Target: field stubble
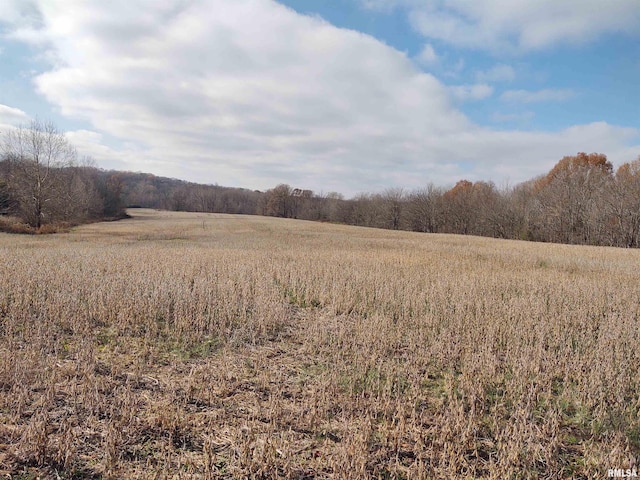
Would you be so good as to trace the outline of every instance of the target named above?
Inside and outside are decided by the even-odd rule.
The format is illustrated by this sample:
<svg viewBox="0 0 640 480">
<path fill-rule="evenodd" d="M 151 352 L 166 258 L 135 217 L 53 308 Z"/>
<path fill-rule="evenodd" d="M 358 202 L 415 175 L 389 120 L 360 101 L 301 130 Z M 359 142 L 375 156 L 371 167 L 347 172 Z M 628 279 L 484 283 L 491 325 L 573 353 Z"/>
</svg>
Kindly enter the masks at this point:
<svg viewBox="0 0 640 480">
<path fill-rule="evenodd" d="M 456 236 L 415 234 L 257 217 L 139 211 L 128 221 L 79 227 L 69 234 L 25 238 L 0 233 L 0 473 L 23 477 L 107 478 L 603 478 L 609 468 L 633 468 L 640 451 L 640 360 L 639 347 L 640 251 L 540 244 Z"/>
</svg>

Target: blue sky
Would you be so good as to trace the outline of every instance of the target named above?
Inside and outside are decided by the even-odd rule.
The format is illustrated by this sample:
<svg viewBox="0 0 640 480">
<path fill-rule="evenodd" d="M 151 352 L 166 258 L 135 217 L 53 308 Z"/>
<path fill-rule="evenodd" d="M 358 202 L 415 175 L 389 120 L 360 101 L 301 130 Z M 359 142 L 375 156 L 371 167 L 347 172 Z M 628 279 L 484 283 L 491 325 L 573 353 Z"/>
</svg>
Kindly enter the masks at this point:
<svg viewBox="0 0 640 480">
<path fill-rule="evenodd" d="M 640 3 L 636 0 L 388 0 L 186 0 L 164 1 L 11 0 L 0 4 L 0 134 L 36 117 L 51 120 L 64 130 L 81 155 L 91 157 L 100 167 L 141 171 L 206 183 L 264 189 L 283 183 L 320 192 L 338 191 L 347 195 L 393 187 L 420 188 L 431 182 L 448 187 L 463 178 L 513 184 L 547 172 L 561 157 L 582 151 L 606 153 L 616 166 L 639 157 L 640 149 Z"/>
</svg>

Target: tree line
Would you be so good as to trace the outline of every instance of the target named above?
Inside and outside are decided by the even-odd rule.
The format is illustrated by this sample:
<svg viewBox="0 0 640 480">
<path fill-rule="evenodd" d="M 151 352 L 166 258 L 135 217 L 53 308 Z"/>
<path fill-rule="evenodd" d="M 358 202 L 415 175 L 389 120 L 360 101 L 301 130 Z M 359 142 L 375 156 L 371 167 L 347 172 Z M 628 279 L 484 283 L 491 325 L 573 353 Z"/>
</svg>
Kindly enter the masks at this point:
<svg viewBox="0 0 640 480">
<path fill-rule="evenodd" d="M 430 184 L 419 190 L 392 188 L 380 193 L 364 193 L 347 200 L 339 193 L 320 194 L 282 184 L 264 192 L 254 190 L 199 184 L 142 173 L 104 171 L 86 162 L 78 162 L 77 154 L 64 135 L 51 124 L 35 121 L 29 126 L 8 132 L 3 135 L 0 165 L 0 217 L 15 216 L 34 231 L 58 223 L 76 224 L 96 220 L 122 218 L 126 207 L 140 207 L 184 211 L 264 215 L 399 230 L 434 233 L 451 233 L 559 243 L 640 247 L 640 157 L 615 169 L 603 153 L 580 153 L 562 158 L 547 174 L 511 187 L 499 188 L 492 182 L 462 180 L 450 189 Z"/>
<path fill-rule="evenodd" d="M 369 227 L 435 233 L 450 233 L 549 242 L 630 247 L 640 247 L 640 158 L 622 165 L 616 171 L 603 153 L 579 153 L 561 159 L 547 174 L 512 187 L 498 188 L 492 182 L 460 180 L 453 188 L 443 188 L 431 184 L 422 189 L 410 191 L 399 188 L 389 189 L 381 193 L 365 193 L 348 200 L 336 193 L 323 196 L 299 196 L 288 185 L 281 185 L 266 192 L 262 214 L 344 223 Z"/>
</svg>

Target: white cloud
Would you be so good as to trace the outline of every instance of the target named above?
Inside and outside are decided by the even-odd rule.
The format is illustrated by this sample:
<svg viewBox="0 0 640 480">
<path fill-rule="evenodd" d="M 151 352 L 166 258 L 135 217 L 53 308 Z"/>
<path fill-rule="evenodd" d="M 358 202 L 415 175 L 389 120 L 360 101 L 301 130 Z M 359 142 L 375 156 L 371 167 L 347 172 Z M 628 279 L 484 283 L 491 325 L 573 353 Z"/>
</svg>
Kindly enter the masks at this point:
<svg viewBox="0 0 640 480">
<path fill-rule="evenodd" d="M 0 125 L 9 126 L 18 126 L 25 123 L 29 121 L 29 116 L 23 111 L 19 109 L 11 107 L 6 105 L 0 104 Z"/>
<path fill-rule="evenodd" d="M 36 23 L 39 17 L 39 11 L 35 3 L 30 0 L 22 0 L 20 1 L 7 1 L 0 3 L 0 17 L 4 22 L 12 24 L 16 28 L 20 28 L 27 24 L 32 24 Z"/>
<path fill-rule="evenodd" d="M 367 35 L 335 27 L 317 18 L 303 16 L 270 0 L 197 0 L 168 3 L 119 1 L 41 0 L 38 21 L 31 26 L 32 38 L 49 49 L 53 67 L 35 78 L 38 89 L 64 116 L 86 120 L 91 128 L 68 133 L 81 155 L 92 155 L 104 168 L 124 168 L 208 183 L 264 189 L 285 181 L 295 187 L 350 193 L 386 189 L 391 181 L 412 189 L 431 181 L 448 185 L 461 178 L 520 181 L 542 173 L 541 160 L 552 165 L 563 156 L 581 151 L 615 152 L 620 157 L 640 138 L 640 131 L 599 124 L 581 126 L 555 133 L 500 131 L 477 127 L 452 102 L 486 98 L 494 89 L 485 83 L 449 87 L 417 68 L 413 59 Z"/>
<path fill-rule="evenodd" d="M 513 81 L 516 77 L 516 73 L 513 67 L 503 64 L 498 64 L 489 69 L 485 71 L 480 71 L 476 72 L 476 79 L 480 82 L 509 82 Z"/>
<path fill-rule="evenodd" d="M 406 8 L 415 29 L 427 38 L 440 40 L 456 46 L 484 50 L 505 50 L 522 51 L 543 49 L 559 43 L 579 44 L 591 41 L 605 34 L 620 33 L 636 36 L 640 34 L 640 3 L 636 0 L 610 0 L 606 2 L 599 0 L 452 0 L 360 0 L 365 9 L 389 10 L 396 7 Z"/>
<path fill-rule="evenodd" d="M 439 58 L 432 45 L 426 43 L 422 49 L 415 58 L 420 64 L 428 66 L 435 64 L 439 62 Z"/>
<path fill-rule="evenodd" d="M 65 134 L 70 143 L 76 148 L 79 158 L 88 157 L 99 167 L 109 169 L 150 173 L 203 183 L 216 183 L 210 179 L 210 172 L 203 172 L 193 168 L 199 159 L 195 159 L 191 162 L 181 156 L 183 163 L 170 156 L 173 151 L 164 153 L 150 150 L 134 141 L 125 141 L 116 148 L 109 141 L 104 134 L 92 130 L 81 129 L 68 131 Z M 230 186 L 241 186 L 234 184 L 226 184 Z"/>
<path fill-rule="evenodd" d="M 412 141 L 418 134 L 453 131 L 469 124 L 467 118 L 450 106 L 447 89 L 432 76 L 418 71 L 406 56 L 368 36 L 334 27 L 318 19 L 301 16 L 273 2 L 261 0 L 245 1 L 192 2 L 180 12 L 141 10 L 129 1 L 104 6 L 78 1 L 67 11 L 46 9 L 44 34 L 49 38 L 59 60 L 56 68 L 36 78 L 38 89 L 65 115 L 87 119 L 95 128 L 123 140 L 137 142 L 144 152 L 135 162 L 151 159 L 158 163 L 133 168 L 163 169 L 156 173 L 203 179 L 204 175 L 217 183 L 265 188 L 283 180 L 327 190 L 323 182 L 382 182 L 397 160 L 414 155 Z M 428 116 L 423 112 L 438 112 Z"/>
<path fill-rule="evenodd" d="M 500 97 L 501 100 L 513 103 L 529 103 L 565 101 L 575 97 L 575 92 L 569 89 L 544 89 L 536 91 L 520 90 L 509 90 L 504 92 Z"/>
<path fill-rule="evenodd" d="M 481 100 L 490 97 L 493 93 L 493 87 L 486 84 L 474 84 L 470 85 L 462 85 L 450 86 L 449 89 L 454 98 L 460 101 L 475 100 Z"/>
<path fill-rule="evenodd" d="M 4 23 L 12 25 L 11 30 L 0 35 L 0 38 L 5 37 L 12 39 L 21 40 L 30 43 L 39 43 L 42 37 L 38 30 L 42 27 L 42 16 L 37 1 L 33 0 L 10 1 L 0 2 L 0 23 Z"/>
</svg>

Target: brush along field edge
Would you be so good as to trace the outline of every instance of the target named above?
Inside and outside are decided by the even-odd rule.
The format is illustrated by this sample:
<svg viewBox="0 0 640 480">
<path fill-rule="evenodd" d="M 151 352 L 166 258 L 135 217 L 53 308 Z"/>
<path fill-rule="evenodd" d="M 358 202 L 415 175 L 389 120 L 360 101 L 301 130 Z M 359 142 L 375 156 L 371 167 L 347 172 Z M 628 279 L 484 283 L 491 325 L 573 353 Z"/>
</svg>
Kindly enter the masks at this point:
<svg viewBox="0 0 640 480">
<path fill-rule="evenodd" d="M 640 251 L 519 242 L 482 238 L 386 231 L 272 218 L 133 210 L 133 218 L 119 222 L 81 226 L 66 234 L 29 238 L 0 233 L 0 474 L 79 478 L 602 478 L 610 468 L 632 469 L 640 452 L 640 328 Z"/>
</svg>

